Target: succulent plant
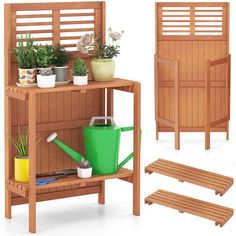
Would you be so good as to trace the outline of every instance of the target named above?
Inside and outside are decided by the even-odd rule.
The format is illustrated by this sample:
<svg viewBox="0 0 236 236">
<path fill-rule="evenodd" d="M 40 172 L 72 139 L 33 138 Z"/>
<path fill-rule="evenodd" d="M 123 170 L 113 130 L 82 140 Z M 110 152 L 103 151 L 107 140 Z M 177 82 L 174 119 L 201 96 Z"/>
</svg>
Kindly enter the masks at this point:
<svg viewBox="0 0 236 236">
<path fill-rule="evenodd" d="M 90 165 L 88 160 L 82 159 L 84 160 L 81 160 L 80 164 L 80 168 L 83 169 L 91 168 L 90 167 Z"/>
<path fill-rule="evenodd" d="M 39 71 L 40 75 L 47 76 L 52 75 L 52 67 L 48 67 L 50 68 L 40 68 Z"/>
</svg>

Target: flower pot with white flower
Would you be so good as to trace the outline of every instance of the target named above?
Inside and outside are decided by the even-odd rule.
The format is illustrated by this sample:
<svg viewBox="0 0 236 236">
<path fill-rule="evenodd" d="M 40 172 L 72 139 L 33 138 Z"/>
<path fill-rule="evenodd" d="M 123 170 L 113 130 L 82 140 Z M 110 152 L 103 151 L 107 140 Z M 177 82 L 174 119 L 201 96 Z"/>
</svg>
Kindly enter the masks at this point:
<svg viewBox="0 0 236 236">
<path fill-rule="evenodd" d="M 86 66 L 84 61 L 80 59 L 77 59 L 73 65 L 72 70 L 73 77 L 73 81 L 74 85 L 87 85 L 88 83 L 88 70 Z"/>
<path fill-rule="evenodd" d="M 81 166 L 77 167 L 77 171 L 78 177 L 83 178 L 90 178 L 92 175 L 92 168 L 89 163 L 88 160 L 84 160 L 86 159 L 82 160 L 80 163 L 80 165 Z"/>
<path fill-rule="evenodd" d="M 56 82 L 63 82 L 67 80 L 68 64 L 68 62 L 72 59 L 72 55 L 67 51 L 66 51 L 64 47 L 59 44 L 57 44 L 57 45 L 53 47 L 53 73 L 56 74 Z"/>
<path fill-rule="evenodd" d="M 36 77 L 36 52 L 35 48 L 33 44 L 34 43 L 33 39 L 30 34 L 26 34 L 25 39 L 22 34 L 18 39 L 18 47 L 14 48 L 12 50 L 16 57 L 16 60 L 18 64 L 19 80 L 20 84 L 27 85 L 35 83 Z"/>
<path fill-rule="evenodd" d="M 37 64 L 39 72 L 39 73 L 37 76 L 37 81 L 38 87 L 43 88 L 48 88 L 55 87 L 56 75 L 54 74 L 52 74 L 52 69 L 53 51 L 53 47 L 48 45 L 42 47 L 42 45 L 38 45 L 36 46 L 37 56 Z"/>
<path fill-rule="evenodd" d="M 120 33 L 121 32 L 112 31 L 109 27 L 108 34 L 108 44 L 102 42 L 100 38 L 93 34 L 85 34 L 85 35 L 81 37 L 80 41 L 78 41 L 77 46 L 78 51 L 93 57 L 95 58 L 91 61 L 91 66 L 93 78 L 93 80 L 98 81 L 111 81 L 114 79 L 115 69 L 115 62 L 112 57 L 116 57 L 120 52 L 118 43 L 122 37 L 123 31 Z"/>
</svg>

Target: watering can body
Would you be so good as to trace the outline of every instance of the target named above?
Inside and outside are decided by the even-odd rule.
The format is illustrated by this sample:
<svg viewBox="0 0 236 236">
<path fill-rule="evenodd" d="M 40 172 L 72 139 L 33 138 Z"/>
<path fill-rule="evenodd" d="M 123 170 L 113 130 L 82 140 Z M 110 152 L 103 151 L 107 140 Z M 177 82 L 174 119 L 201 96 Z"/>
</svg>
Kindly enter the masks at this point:
<svg viewBox="0 0 236 236">
<path fill-rule="evenodd" d="M 130 160 L 133 158 L 133 152 L 128 155 L 121 163 L 118 163 L 119 159 L 119 153 L 121 133 L 124 132 L 133 130 L 133 127 L 120 127 L 116 126 L 112 117 L 93 117 L 90 122 L 89 126 L 83 128 L 84 135 L 85 153 L 85 159 L 88 160 L 93 169 L 93 174 L 100 175 L 106 175 L 115 173 Z M 48 141 L 49 142 L 53 141 L 69 155 L 76 161 L 79 162 L 82 160 L 83 156 L 76 152 L 56 138 L 56 134 L 55 133 L 49 136 Z M 110 124 L 94 124 L 96 120 L 105 120 L 103 119 L 111 120 Z"/>
<path fill-rule="evenodd" d="M 128 127 L 124 128 L 116 126 L 113 124 L 101 124 L 97 125 L 93 125 L 85 127 L 84 128 L 85 153 L 86 158 L 91 164 L 93 168 L 93 174 L 112 174 L 118 172 L 116 171 L 122 167 L 118 164 L 119 156 L 120 141 L 121 133 L 125 131 L 133 130 L 133 127 Z M 122 163 L 125 162 L 122 166 L 130 160 L 134 156 L 130 154 Z"/>
</svg>

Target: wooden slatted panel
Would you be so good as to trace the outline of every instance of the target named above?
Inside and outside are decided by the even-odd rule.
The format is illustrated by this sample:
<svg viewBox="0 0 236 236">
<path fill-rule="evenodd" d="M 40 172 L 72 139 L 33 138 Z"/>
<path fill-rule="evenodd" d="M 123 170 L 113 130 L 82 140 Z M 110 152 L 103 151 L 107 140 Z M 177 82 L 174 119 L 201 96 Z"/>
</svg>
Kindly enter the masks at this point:
<svg viewBox="0 0 236 236">
<path fill-rule="evenodd" d="M 158 3 L 158 38 L 161 40 L 178 40 L 182 38 L 186 40 L 201 40 L 201 35 L 203 39 L 204 38 L 216 40 L 225 40 L 227 36 L 227 3 L 214 3 L 210 4 L 202 3 Z"/>
<path fill-rule="evenodd" d="M 233 216 L 234 210 L 230 208 L 218 205 L 204 201 L 174 193 L 163 190 L 160 189 L 152 194 L 145 198 L 145 203 L 150 205 L 154 203 L 178 210 L 181 214 L 185 212 L 214 221 L 216 226 L 218 226 L 223 227 L 226 222 Z"/>
<path fill-rule="evenodd" d="M 205 84 L 207 73 L 207 61 L 226 57 L 229 53 L 229 23 L 228 19 L 229 11 L 229 3 L 193 3 L 156 3 L 156 52 L 155 57 L 175 60 L 179 60 L 179 119 L 180 131 L 193 132 L 205 132 Z M 163 122 L 158 122 L 158 117 L 173 122 L 175 121 L 174 112 L 175 108 L 174 97 L 174 83 L 173 70 L 167 65 L 156 65 L 155 75 L 156 79 L 156 110 L 157 132 L 167 132 L 174 131 L 173 127 L 169 126 Z M 211 69 L 211 81 L 210 118 L 211 122 L 225 118 L 226 90 L 226 81 L 227 69 L 226 65 L 219 65 Z M 228 132 L 228 122 L 225 122 L 211 128 L 211 131 Z M 222 35 L 205 35 L 219 26 Z M 200 25 L 206 32 L 202 35 L 197 35 Z M 217 14 L 221 14 L 221 20 L 212 20 Z M 203 16 L 210 18 L 204 21 Z M 175 27 L 184 27 L 179 30 Z M 188 16 L 187 20 L 181 19 Z M 172 35 L 165 35 L 169 32 Z M 184 30 L 184 33 L 178 31 Z"/>
<path fill-rule="evenodd" d="M 194 184 L 214 190 L 216 194 L 220 194 L 222 197 L 226 191 L 233 185 L 234 179 L 229 177 L 218 174 L 200 169 L 189 166 L 184 165 L 170 161 L 162 159 L 159 159 L 145 167 L 145 172 L 150 173 L 150 174 L 154 172 L 157 173 L 171 177 L 175 178 L 182 182 L 188 182 Z"/>
<path fill-rule="evenodd" d="M 58 43 L 65 44 L 67 50 L 70 50 L 74 58 L 82 57 L 86 60 L 86 64 L 90 67 L 90 59 L 76 51 L 75 44 L 82 34 L 96 32 L 103 40 L 105 29 L 105 2 L 68 2 L 66 3 L 48 3 L 40 4 L 36 3 L 18 4 L 10 4 L 11 12 L 10 19 L 11 29 L 11 48 L 17 47 L 17 38 L 21 34 L 31 33 L 36 43 L 55 45 Z M 58 137 L 77 151 L 84 153 L 82 133 L 82 126 L 87 125 L 83 121 L 88 120 L 93 116 L 104 116 L 105 112 L 104 96 L 104 89 L 98 89 L 87 93 L 73 92 L 62 92 L 50 94 L 48 93 L 37 95 L 37 139 L 41 138 L 41 142 L 37 146 L 37 173 L 41 173 L 61 169 L 76 167 L 77 165 L 70 157 L 65 154 L 54 145 L 49 145 L 46 141 L 47 136 L 53 131 L 58 132 Z M 28 125 L 28 114 L 26 102 L 12 99 L 12 133 L 19 126 L 24 130 Z M 14 86 L 18 79 L 18 73 L 17 64 L 15 59 L 12 55 L 11 62 L 11 76 L 6 83 Z M 62 191 L 65 187 L 60 187 L 42 190 L 38 190 L 37 194 L 58 191 Z M 71 80 L 71 68 L 73 61 L 69 62 L 68 79 Z M 27 100 L 27 95 L 23 92 L 19 93 L 22 100 Z M 50 124 L 55 124 L 54 129 L 50 128 Z M 15 154 L 15 150 L 12 146 L 12 153 Z M 13 171 L 13 160 L 10 167 Z M 61 126 L 56 125 L 58 121 Z"/>
</svg>

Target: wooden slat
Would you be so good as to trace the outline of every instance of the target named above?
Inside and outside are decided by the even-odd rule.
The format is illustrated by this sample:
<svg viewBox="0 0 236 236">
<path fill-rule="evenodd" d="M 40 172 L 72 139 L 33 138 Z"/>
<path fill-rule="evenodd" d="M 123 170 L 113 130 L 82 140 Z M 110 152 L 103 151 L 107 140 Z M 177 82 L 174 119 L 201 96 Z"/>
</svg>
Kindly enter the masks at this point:
<svg viewBox="0 0 236 236">
<path fill-rule="evenodd" d="M 223 227 L 226 222 L 233 216 L 234 210 L 230 208 L 203 201 L 178 194 L 163 190 L 160 189 L 152 194 L 145 198 L 145 203 L 150 205 L 154 203 L 158 204 L 178 210 L 181 214 L 185 212 L 214 221 L 216 226 L 220 225 L 220 227 Z"/>
<path fill-rule="evenodd" d="M 19 34 L 25 34 L 29 33 L 34 34 L 41 34 L 48 33 L 52 33 L 52 30 L 17 30 L 16 33 Z"/>
<path fill-rule="evenodd" d="M 218 174 L 204 170 L 185 165 L 170 161 L 162 159 L 159 159 L 145 167 L 145 172 L 150 173 L 156 172 L 157 173 L 178 179 L 182 182 L 188 182 L 194 184 L 214 190 L 216 194 L 220 194 L 222 197 L 228 189 L 233 185 L 234 179 L 229 177 Z"/>
<path fill-rule="evenodd" d="M 48 25 L 52 25 L 52 22 L 50 21 L 46 22 L 28 22 L 20 23 L 16 23 L 16 26 L 39 26 Z"/>
<path fill-rule="evenodd" d="M 214 127 L 218 125 L 226 122 L 229 121 L 228 117 L 225 117 L 218 120 L 214 121 L 213 121 L 209 124 L 211 125 L 209 126 Z"/>
<path fill-rule="evenodd" d="M 37 14 L 39 15 L 36 14 L 32 15 L 28 14 L 29 15 L 16 15 L 16 18 L 27 18 L 25 19 L 30 18 L 48 18 L 52 17 L 52 14 Z"/>
<path fill-rule="evenodd" d="M 175 123 L 171 121 L 161 117 L 158 117 L 158 122 L 159 122 L 167 126 L 174 127 L 175 127 Z"/>
<path fill-rule="evenodd" d="M 93 16 L 96 14 L 92 13 L 61 13 L 60 16 L 63 17 L 80 17 L 89 16 Z"/>
<path fill-rule="evenodd" d="M 73 28 L 71 29 L 60 29 L 60 32 L 79 32 L 90 31 L 94 31 L 94 28 Z"/>
<path fill-rule="evenodd" d="M 96 22 L 93 20 L 79 20 L 81 21 L 77 20 L 79 21 L 60 21 L 60 25 L 64 25 L 79 24 L 93 24 Z"/>
</svg>

